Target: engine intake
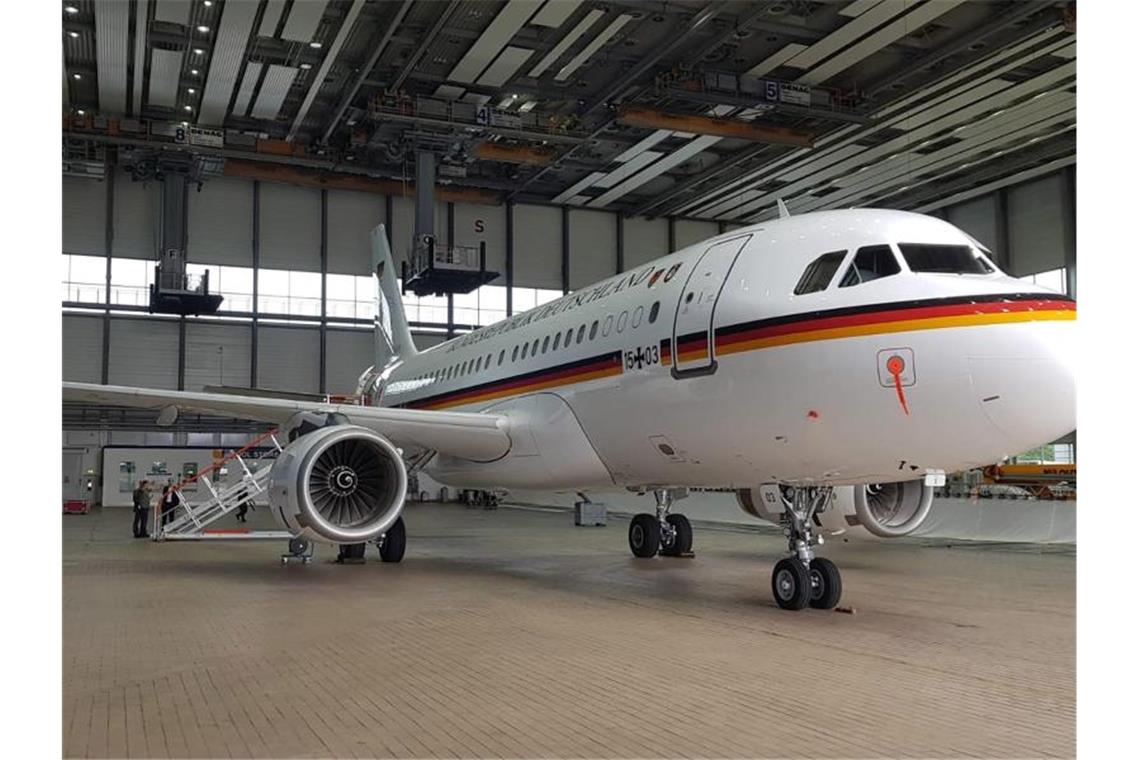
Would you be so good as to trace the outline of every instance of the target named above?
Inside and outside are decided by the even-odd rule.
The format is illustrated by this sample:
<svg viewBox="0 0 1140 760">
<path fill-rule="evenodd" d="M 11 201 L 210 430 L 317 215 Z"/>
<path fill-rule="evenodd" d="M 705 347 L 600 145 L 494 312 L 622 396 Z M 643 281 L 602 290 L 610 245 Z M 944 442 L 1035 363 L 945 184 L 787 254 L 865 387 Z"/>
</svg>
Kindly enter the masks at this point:
<svg viewBox="0 0 1140 760">
<path fill-rule="evenodd" d="M 381 535 L 397 520 L 404 506 L 407 486 L 406 470 L 400 453 L 389 440 L 369 429 L 353 425 L 332 425 L 301 436 L 287 446 L 274 464 L 269 483 L 269 500 L 272 511 L 285 528 L 299 536 L 321 541 L 344 544 L 365 542 Z"/>
<path fill-rule="evenodd" d="M 854 508 L 856 516 L 862 526 L 876 536 L 887 538 L 906 536 L 919 527 L 929 514 L 933 501 L 934 489 L 924 485 L 922 481 L 912 481 L 856 486 L 854 490 Z"/>
</svg>

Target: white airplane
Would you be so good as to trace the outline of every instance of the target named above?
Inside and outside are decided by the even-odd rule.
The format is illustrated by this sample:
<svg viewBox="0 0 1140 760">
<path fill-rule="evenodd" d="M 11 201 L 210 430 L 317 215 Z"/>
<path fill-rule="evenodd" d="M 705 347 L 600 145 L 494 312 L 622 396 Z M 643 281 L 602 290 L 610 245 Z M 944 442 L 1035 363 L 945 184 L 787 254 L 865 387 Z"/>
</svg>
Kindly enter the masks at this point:
<svg viewBox="0 0 1140 760">
<path fill-rule="evenodd" d="M 842 583 L 835 564 L 816 555 L 821 514 L 830 513 L 881 536 L 905 535 L 925 519 L 945 473 L 991 464 L 1075 429 L 1074 300 L 1000 273 L 978 241 L 942 220 L 912 213 L 883 210 L 842 210 L 788 217 L 733 230 L 420 353 L 413 346 L 383 225 L 371 232 L 378 281 L 377 362 L 360 380 L 368 406 L 67 383 L 64 398 L 174 411 L 171 406 L 284 425 L 291 441 L 273 467 L 268 495 L 275 517 L 297 537 L 360 548 L 374 541 L 387 561 L 400 561 L 406 541 L 402 517 L 408 472 L 422 470 L 441 483 L 461 488 L 553 489 L 582 492 L 619 487 L 656 494 L 657 514 L 636 514 L 629 527 L 629 546 L 635 557 L 676 556 L 690 552 L 694 533 L 687 518 L 670 507 L 686 487 L 731 487 L 747 513 L 784 525 L 790 552 L 772 571 L 772 589 L 781 608 L 835 607 Z"/>
</svg>

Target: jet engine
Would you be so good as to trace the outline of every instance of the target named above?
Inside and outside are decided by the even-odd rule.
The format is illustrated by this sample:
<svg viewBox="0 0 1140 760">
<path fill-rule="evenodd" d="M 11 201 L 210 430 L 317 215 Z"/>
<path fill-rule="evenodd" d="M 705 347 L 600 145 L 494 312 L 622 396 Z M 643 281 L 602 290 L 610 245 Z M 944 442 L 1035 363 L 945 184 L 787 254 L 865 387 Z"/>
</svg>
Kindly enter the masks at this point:
<svg viewBox="0 0 1140 760">
<path fill-rule="evenodd" d="M 407 486 L 406 470 L 400 453 L 390 441 L 372 430 L 354 425 L 341 424 L 324 427 L 301 436 L 287 446 L 277 459 L 270 474 L 268 496 L 272 512 L 285 528 L 299 537 L 336 544 L 361 543 L 380 536 L 397 520 L 404 506 Z"/>
<path fill-rule="evenodd" d="M 911 534 L 926 520 L 933 503 L 934 487 L 925 486 L 921 480 L 877 484 L 835 487 L 832 497 L 816 514 L 816 524 L 824 534 L 869 535 L 882 538 L 895 538 Z M 737 490 L 737 501 L 743 511 L 760 519 L 780 526 L 784 517 L 784 506 L 790 497 L 779 484 L 766 484 L 757 488 Z"/>
</svg>

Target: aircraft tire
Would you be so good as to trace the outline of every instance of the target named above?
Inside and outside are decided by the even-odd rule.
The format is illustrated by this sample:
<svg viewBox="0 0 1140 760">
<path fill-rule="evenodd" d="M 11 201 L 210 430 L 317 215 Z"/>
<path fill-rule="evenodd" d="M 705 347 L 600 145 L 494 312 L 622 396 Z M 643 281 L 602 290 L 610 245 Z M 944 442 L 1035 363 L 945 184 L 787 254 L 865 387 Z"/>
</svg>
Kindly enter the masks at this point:
<svg viewBox="0 0 1140 760">
<path fill-rule="evenodd" d="M 773 570 L 771 583 L 773 595 L 779 607 L 789 610 L 799 610 L 808 605 L 811 593 L 811 583 L 808 570 L 798 558 L 788 557 L 777 562 Z"/>
<path fill-rule="evenodd" d="M 647 513 L 641 513 L 634 516 L 630 523 L 629 534 L 629 546 L 634 556 L 641 558 L 648 558 L 656 555 L 660 547 L 660 526 L 655 516 Z"/>
<path fill-rule="evenodd" d="M 832 609 L 836 607 L 842 594 L 842 585 L 840 573 L 835 563 L 826 558 L 818 557 L 811 560 L 809 571 L 809 580 L 811 587 L 809 603 L 811 607 L 818 609 Z"/>
<path fill-rule="evenodd" d="M 675 537 L 671 546 L 662 549 L 661 554 L 668 556 L 678 556 L 689 553 L 692 548 L 693 532 L 690 521 L 684 514 L 669 514 L 666 518 L 667 523 L 675 529 Z"/>
<path fill-rule="evenodd" d="M 388 530 L 380 547 L 380 557 L 383 562 L 392 563 L 399 563 L 403 559 L 406 548 L 406 531 L 404 523 L 401 515 Z"/>
</svg>

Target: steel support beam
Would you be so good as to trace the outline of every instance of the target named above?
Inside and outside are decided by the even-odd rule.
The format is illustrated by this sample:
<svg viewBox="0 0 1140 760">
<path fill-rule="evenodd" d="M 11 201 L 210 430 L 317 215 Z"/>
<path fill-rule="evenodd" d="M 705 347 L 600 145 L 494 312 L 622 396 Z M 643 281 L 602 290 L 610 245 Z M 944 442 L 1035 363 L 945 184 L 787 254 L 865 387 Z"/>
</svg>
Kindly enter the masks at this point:
<svg viewBox="0 0 1140 760">
<path fill-rule="evenodd" d="M 620 106 L 617 111 L 617 122 L 624 125 L 656 130 L 670 130 L 774 144 L 808 148 L 813 147 L 815 135 L 806 131 L 782 127 L 762 126 L 746 121 L 697 115 L 673 113 L 636 106 Z"/>
<path fill-rule="evenodd" d="M 506 230 L 505 247 L 505 278 L 507 291 L 506 296 L 506 314 L 508 318 L 513 315 L 514 262 L 514 217 L 515 203 L 508 200 L 505 205 Z"/>
<path fill-rule="evenodd" d="M 1066 292 L 1070 297 L 1077 298 L 1077 244 L 1076 169 L 1075 165 L 1069 165 L 1062 172 L 1062 219 L 1064 252 L 1066 275 Z"/>
<path fill-rule="evenodd" d="M 1000 268 L 1007 272 L 1011 271 L 1008 208 L 1008 189 L 1003 187 L 997 190 L 994 195 L 995 229 L 996 262 Z"/>
<path fill-rule="evenodd" d="M 567 294 L 570 289 L 569 281 L 570 275 L 570 239 L 569 216 L 569 207 L 563 206 L 561 209 L 561 270 L 562 288 L 563 294 Z"/>
<path fill-rule="evenodd" d="M 472 155 L 477 158 L 515 164 L 525 164 L 547 166 L 553 163 L 554 157 L 554 151 L 534 146 L 509 145 L 487 142 L 483 142 L 474 147 Z"/>
<path fill-rule="evenodd" d="M 447 223 L 446 236 L 448 248 L 451 248 L 454 244 L 454 202 L 448 202 L 446 207 L 447 211 L 446 216 Z M 454 336 L 455 332 L 454 307 L 454 294 L 449 292 L 447 295 L 447 334 L 449 339 Z M 417 219 L 419 214 L 419 209 L 417 203 Z M 417 165 L 420 155 L 421 154 L 417 154 Z"/>
<path fill-rule="evenodd" d="M 625 271 L 624 247 L 624 215 L 620 213 L 616 215 L 616 275 Z"/>
<path fill-rule="evenodd" d="M 675 218 L 671 216 L 667 218 L 667 240 L 668 252 L 671 253 L 676 250 L 676 241 Z"/>
<path fill-rule="evenodd" d="M 298 110 L 291 127 L 286 137 L 286 141 L 293 141 L 334 64 L 336 59 L 358 16 L 365 4 L 366 0 L 353 0 L 332 43 L 327 51 L 308 88 L 304 99 Z"/>
<path fill-rule="evenodd" d="M 114 239 L 114 182 L 115 166 L 114 162 L 108 162 L 105 171 L 105 227 L 104 231 L 105 243 L 105 307 L 103 315 L 103 339 L 101 361 L 101 384 L 109 384 L 109 376 L 110 311 L 111 301 L 112 273 L 112 250 Z"/>
<path fill-rule="evenodd" d="M 423 38 L 419 46 L 408 59 L 403 68 L 388 88 L 391 92 L 397 91 L 405 80 L 411 73 L 422 56 L 434 41 L 459 4 L 459 0 L 451 0 L 441 12 L 430 30 Z"/>
<path fill-rule="evenodd" d="M 341 99 L 321 137 L 321 142 L 326 143 L 363 83 L 377 63 L 413 3 L 413 0 L 404 0 L 391 21 L 375 45 L 372 53 L 365 64 L 359 70 L 358 74 Z"/>
<path fill-rule="evenodd" d="M 186 390 L 185 385 L 186 353 L 186 318 L 184 315 L 179 317 L 178 352 L 178 365 L 177 390 L 182 391 Z"/>
<path fill-rule="evenodd" d="M 327 393 L 327 343 L 328 339 L 327 308 L 328 238 L 328 189 L 322 189 L 320 199 L 320 262 L 321 288 L 319 342 L 319 393 Z"/>
<path fill-rule="evenodd" d="M 252 288 L 252 305 L 250 372 L 250 379 L 249 384 L 252 389 L 258 387 L 258 331 L 260 248 L 260 181 L 253 181 L 252 255 L 252 273 L 253 277 Z"/>
</svg>

